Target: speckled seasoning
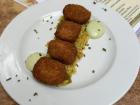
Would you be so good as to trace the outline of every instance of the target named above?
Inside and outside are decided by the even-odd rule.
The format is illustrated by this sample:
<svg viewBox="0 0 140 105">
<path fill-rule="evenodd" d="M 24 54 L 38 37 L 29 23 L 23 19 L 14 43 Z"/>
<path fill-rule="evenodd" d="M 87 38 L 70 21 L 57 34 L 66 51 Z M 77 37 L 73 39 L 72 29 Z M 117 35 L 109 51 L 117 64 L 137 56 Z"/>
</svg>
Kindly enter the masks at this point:
<svg viewBox="0 0 140 105">
<path fill-rule="evenodd" d="M 27 80 L 29 80 L 29 77 L 27 77 Z"/>
<path fill-rule="evenodd" d="M 106 49 L 104 48 L 101 49 L 105 52 L 106 52 Z"/>
<path fill-rule="evenodd" d="M 9 77 L 11 78 L 6 79 L 6 81 L 9 81 L 13 78 Z"/>
<path fill-rule="evenodd" d="M 51 31 L 52 29 L 53 28 L 48 29 Z"/>
<path fill-rule="evenodd" d="M 85 53 L 83 56 L 86 57 Z"/>
<path fill-rule="evenodd" d="M 36 92 L 32 95 L 34 96 L 38 96 L 38 93 Z"/>
<path fill-rule="evenodd" d="M 88 47 L 89 50 L 91 50 L 91 47 Z"/>
<path fill-rule="evenodd" d="M 78 66 L 80 65 L 76 64 L 77 67 L 80 67 Z"/>
<path fill-rule="evenodd" d="M 15 76 L 16 77 L 18 77 L 17 73 Z"/>
<path fill-rule="evenodd" d="M 31 99 L 29 99 L 29 102 L 31 102 Z"/>
<path fill-rule="evenodd" d="M 54 22 L 51 22 L 52 25 Z"/>
<path fill-rule="evenodd" d="M 111 40 L 111 38 L 108 39 Z"/>
<path fill-rule="evenodd" d="M 108 10 L 105 8 L 102 9 L 106 12 Z"/>
<path fill-rule="evenodd" d="M 22 80 L 17 80 L 19 82 Z"/>
<path fill-rule="evenodd" d="M 39 52 L 39 56 L 42 56 L 41 52 L 40 54 Z"/>
<path fill-rule="evenodd" d="M 99 28 L 98 31 L 101 31 Z"/>
<path fill-rule="evenodd" d="M 92 70 L 92 73 L 95 73 L 95 70 Z"/>
<path fill-rule="evenodd" d="M 34 30 L 34 31 L 37 35 L 38 31 L 35 29 Z"/>
<path fill-rule="evenodd" d="M 96 3 L 94 0 L 93 4 L 95 5 Z"/>
</svg>

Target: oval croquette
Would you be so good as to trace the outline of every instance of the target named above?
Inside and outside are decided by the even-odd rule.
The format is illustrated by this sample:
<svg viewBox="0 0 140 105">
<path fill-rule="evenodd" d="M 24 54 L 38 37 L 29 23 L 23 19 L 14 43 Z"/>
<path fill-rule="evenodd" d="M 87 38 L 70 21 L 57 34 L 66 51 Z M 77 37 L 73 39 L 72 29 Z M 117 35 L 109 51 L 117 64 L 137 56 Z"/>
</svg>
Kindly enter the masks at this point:
<svg viewBox="0 0 140 105">
<path fill-rule="evenodd" d="M 55 35 L 56 37 L 69 42 L 75 42 L 79 35 L 81 30 L 81 25 L 70 21 L 63 21 L 63 22 L 59 24 L 56 33 L 55 31 Z"/>
<path fill-rule="evenodd" d="M 75 22 L 80 24 L 84 24 L 90 19 L 91 13 L 91 12 L 82 6 L 80 5 L 73 4 L 69 4 L 65 6 L 63 10 L 63 13 L 66 20 L 74 21 Z"/>
<path fill-rule="evenodd" d="M 49 85 L 56 85 L 56 86 L 62 83 L 66 80 L 69 80 L 69 77 L 67 73 L 66 72 L 65 65 L 61 63 L 58 61 L 54 60 L 50 58 L 44 57 L 42 57 L 42 59 L 41 57 L 35 65 L 33 69 L 33 75 L 35 78 L 36 79 L 41 82 Z"/>
<path fill-rule="evenodd" d="M 76 46 L 75 48 L 74 44 L 64 41 L 57 39 L 55 40 L 53 40 L 49 42 L 48 48 L 48 52 L 51 57 L 60 61 L 63 63 L 68 65 L 72 64 L 75 60 L 76 59 L 77 51 Z"/>
</svg>

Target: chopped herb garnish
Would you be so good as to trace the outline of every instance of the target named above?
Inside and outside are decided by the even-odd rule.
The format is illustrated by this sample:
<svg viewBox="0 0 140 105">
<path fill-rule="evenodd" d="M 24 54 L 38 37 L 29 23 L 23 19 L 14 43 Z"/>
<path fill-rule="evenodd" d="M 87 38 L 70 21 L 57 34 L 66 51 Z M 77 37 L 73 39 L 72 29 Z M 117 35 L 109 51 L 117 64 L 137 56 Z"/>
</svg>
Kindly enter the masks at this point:
<svg viewBox="0 0 140 105">
<path fill-rule="evenodd" d="M 54 22 L 51 22 L 52 25 Z"/>
<path fill-rule="evenodd" d="M 34 96 L 38 96 L 38 93 L 36 92 L 32 95 Z"/>
<path fill-rule="evenodd" d="M 106 52 L 106 49 L 104 48 L 101 49 L 105 52 Z"/>
<path fill-rule="evenodd" d="M 39 52 L 39 56 L 42 56 L 41 52 L 40 54 Z"/>
<path fill-rule="evenodd" d="M 16 77 L 18 77 L 17 73 L 15 76 Z"/>
<path fill-rule="evenodd" d="M 29 80 L 29 77 L 27 77 L 27 80 Z"/>
<path fill-rule="evenodd" d="M 29 102 L 31 102 L 31 99 L 29 99 Z"/>
<path fill-rule="evenodd" d="M 52 19 L 52 16 L 49 18 Z"/>
<path fill-rule="evenodd" d="M 92 47 L 88 47 L 89 51 L 91 48 Z"/>
<path fill-rule="evenodd" d="M 52 30 L 52 28 L 48 29 L 51 30 Z"/>
<path fill-rule="evenodd" d="M 49 22 L 49 20 L 45 21 L 48 22 Z"/>
<path fill-rule="evenodd" d="M 111 40 L 111 38 L 108 39 Z"/>
<path fill-rule="evenodd" d="M 105 7 L 104 9 L 105 13 L 107 10 Z"/>
<path fill-rule="evenodd" d="M 98 31 L 101 31 L 99 28 Z"/>
<path fill-rule="evenodd" d="M 11 78 L 6 79 L 6 81 L 9 81 L 13 78 L 9 77 Z"/>
<path fill-rule="evenodd" d="M 17 80 L 19 82 L 22 80 Z"/>
<path fill-rule="evenodd" d="M 83 56 L 86 57 L 85 53 Z"/>
<path fill-rule="evenodd" d="M 102 21 L 97 21 L 99 23 Z"/>
<path fill-rule="evenodd" d="M 38 31 L 35 29 L 34 30 L 34 31 L 37 35 Z"/>
<path fill-rule="evenodd" d="M 95 70 L 92 70 L 92 73 L 95 73 Z"/>
<path fill-rule="evenodd" d="M 80 65 L 76 64 L 77 67 L 80 67 L 78 66 Z"/>
<path fill-rule="evenodd" d="M 95 0 L 93 3 L 94 4 L 96 4 Z"/>
</svg>

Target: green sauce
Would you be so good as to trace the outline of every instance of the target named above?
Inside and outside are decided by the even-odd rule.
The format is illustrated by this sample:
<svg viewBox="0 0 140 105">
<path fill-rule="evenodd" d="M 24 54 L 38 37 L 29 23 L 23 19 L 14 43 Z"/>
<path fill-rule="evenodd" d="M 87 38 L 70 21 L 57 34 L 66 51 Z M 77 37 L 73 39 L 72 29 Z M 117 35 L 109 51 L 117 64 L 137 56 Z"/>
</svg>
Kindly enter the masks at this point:
<svg viewBox="0 0 140 105">
<path fill-rule="evenodd" d="M 30 71 L 32 71 L 34 67 L 34 66 L 41 57 L 45 56 L 45 54 L 40 53 L 36 52 L 28 56 L 25 62 L 26 68 Z"/>
<path fill-rule="evenodd" d="M 105 32 L 105 30 L 104 25 L 99 21 L 93 20 L 89 22 L 86 29 L 88 34 L 90 37 L 90 38 L 94 39 L 98 39 L 98 38 L 102 37 Z"/>
</svg>

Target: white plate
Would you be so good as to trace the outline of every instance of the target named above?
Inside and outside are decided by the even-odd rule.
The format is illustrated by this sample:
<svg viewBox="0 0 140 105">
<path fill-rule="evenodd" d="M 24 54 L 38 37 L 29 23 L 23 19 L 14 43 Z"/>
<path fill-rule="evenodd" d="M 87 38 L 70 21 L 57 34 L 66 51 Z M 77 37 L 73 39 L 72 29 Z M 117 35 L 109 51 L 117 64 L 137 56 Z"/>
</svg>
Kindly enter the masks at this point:
<svg viewBox="0 0 140 105">
<path fill-rule="evenodd" d="M 8 26 L 3 33 L 0 42 L 0 79 L 3 86 L 10 96 L 21 105 L 85 105 L 107 105 L 112 104 L 118 100 L 126 93 L 133 83 L 137 75 L 139 67 L 139 47 L 138 42 L 130 26 L 120 15 L 101 4 L 93 4 L 92 1 L 76 0 L 61 0 L 61 2 L 56 2 L 56 0 L 49 0 L 43 4 L 33 6 L 22 13 L 15 18 Z M 56 88 L 41 84 L 34 80 L 31 73 L 25 68 L 25 60 L 28 55 L 34 52 L 42 52 L 46 53 L 48 49 L 44 46 L 48 41 L 54 38 L 54 34 L 56 25 L 60 16 L 62 15 L 61 11 L 62 11 L 65 5 L 71 3 L 75 3 L 80 4 L 84 6 L 89 9 L 92 13 L 92 19 L 97 19 L 103 22 L 106 27 L 106 31 L 103 37 L 99 39 L 95 40 L 89 40 L 89 45 L 91 49 L 86 48 L 85 53 L 86 57 L 81 60 L 78 64 L 77 73 L 72 77 L 73 82 L 69 85 L 65 87 L 61 88 Z M 36 34 L 33 29 L 37 29 L 38 33 Z M 33 96 L 37 91 L 38 95 Z M 51 24 L 52 20 L 55 23 Z M 5 81 L 10 78 L 12 78 L 8 81 Z M 48 29 L 53 28 L 52 31 Z M 106 52 L 102 50 L 105 48 Z M 93 73 L 92 71 L 96 71 Z"/>
</svg>

